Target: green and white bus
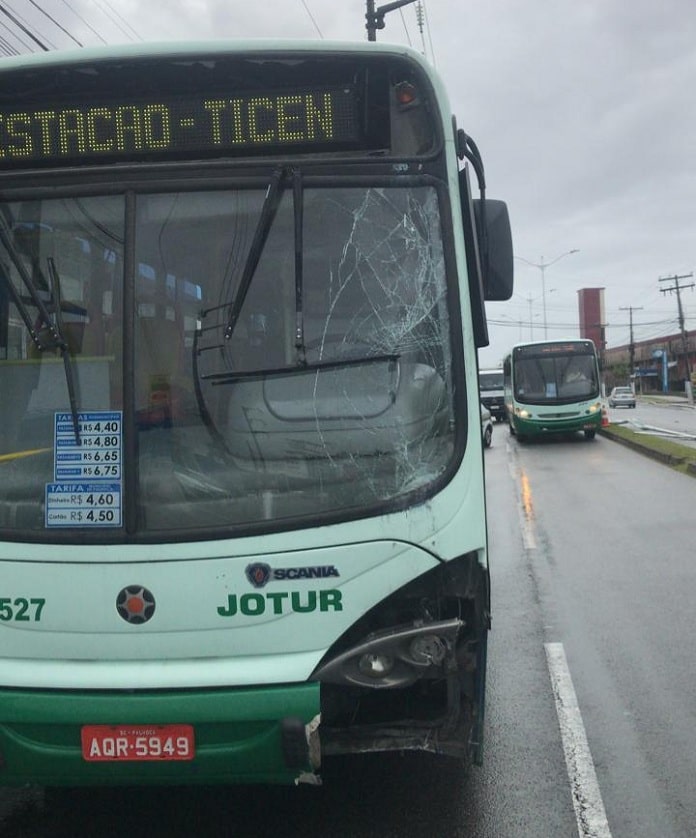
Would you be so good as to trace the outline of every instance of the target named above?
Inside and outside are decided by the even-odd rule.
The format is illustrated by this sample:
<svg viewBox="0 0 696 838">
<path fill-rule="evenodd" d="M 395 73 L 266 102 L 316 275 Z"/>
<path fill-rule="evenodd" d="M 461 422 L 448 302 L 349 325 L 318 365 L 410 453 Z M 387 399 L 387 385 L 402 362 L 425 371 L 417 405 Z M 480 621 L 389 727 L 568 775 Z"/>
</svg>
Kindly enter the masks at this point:
<svg viewBox="0 0 696 838">
<path fill-rule="evenodd" d="M 324 756 L 414 748 L 480 762 L 490 604 L 476 349 L 487 342 L 484 299 L 508 299 L 512 289 L 512 246 L 506 206 L 487 198 L 477 146 L 454 123 L 441 81 L 417 52 L 397 46 L 288 41 L 139 46 L 2 59 L 0 75 L 0 783 L 56 785 L 319 782 Z M 471 196 L 469 169 L 478 181 L 480 197 Z"/>
<path fill-rule="evenodd" d="M 529 438 L 553 434 L 583 431 L 586 438 L 592 440 L 602 421 L 601 387 L 597 355 L 593 341 L 586 339 L 568 339 L 515 344 L 503 363 L 506 412 L 511 434 L 523 441 Z"/>
</svg>

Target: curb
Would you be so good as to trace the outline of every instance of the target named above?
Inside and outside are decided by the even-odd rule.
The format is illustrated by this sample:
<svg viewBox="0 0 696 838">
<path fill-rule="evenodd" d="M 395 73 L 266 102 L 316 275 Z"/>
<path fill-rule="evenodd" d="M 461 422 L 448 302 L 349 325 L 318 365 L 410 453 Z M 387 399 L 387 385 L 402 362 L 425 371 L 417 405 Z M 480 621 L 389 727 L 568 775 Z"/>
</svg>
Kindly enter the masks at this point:
<svg viewBox="0 0 696 838">
<path fill-rule="evenodd" d="M 598 428 L 598 434 L 627 447 L 652 459 L 672 467 L 686 464 L 686 473 L 696 478 L 696 460 L 691 460 L 684 457 L 678 457 L 659 451 L 657 451 L 634 440 L 624 438 L 611 433 L 610 426 Z"/>
</svg>

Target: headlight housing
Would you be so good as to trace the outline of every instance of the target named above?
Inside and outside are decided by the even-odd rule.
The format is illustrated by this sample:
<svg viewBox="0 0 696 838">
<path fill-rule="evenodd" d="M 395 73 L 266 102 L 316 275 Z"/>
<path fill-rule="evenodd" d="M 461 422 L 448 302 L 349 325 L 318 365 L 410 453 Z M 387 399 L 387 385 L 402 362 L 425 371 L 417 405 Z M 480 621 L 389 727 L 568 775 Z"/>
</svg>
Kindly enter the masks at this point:
<svg viewBox="0 0 696 838">
<path fill-rule="evenodd" d="M 396 628 L 370 635 L 362 642 L 325 663 L 314 673 L 313 679 L 318 681 L 375 688 L 395 688 L 408 686 L 420 678 L 441 677 L 448 660 L 454 660 L 455 640 L 465 623 L 457 618 L 444 621 L 432 622 L 420 625 Z"/>
</svg>

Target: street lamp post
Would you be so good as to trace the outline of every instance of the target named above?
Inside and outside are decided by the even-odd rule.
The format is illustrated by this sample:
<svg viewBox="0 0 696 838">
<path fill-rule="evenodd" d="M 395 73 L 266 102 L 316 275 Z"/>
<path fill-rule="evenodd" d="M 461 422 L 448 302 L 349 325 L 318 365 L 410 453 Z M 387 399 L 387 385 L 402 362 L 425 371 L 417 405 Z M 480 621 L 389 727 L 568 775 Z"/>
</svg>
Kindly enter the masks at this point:
<svg viewBox="0 0 696 838">
<path fill-rule="evenodd" d="M 416 2 L 416 0 L 395 0 L 382 6 L 375 8 L 375 0 L 366 0 L 366 28 L 368 32 L 368 41 L 376 41 L 376 30 L 385 28 L 385 23 L 384 18 L 386 13 Z"/>
<path fill-rule="evenodd" d="M 548 262 L 544 261 L 544 256 L 540 257 L 540 261 L 536 263 L 519 256 L 514 257 L 529 265 L 539 269 L 541 273 L 543 315 L 544 335 L 545 340 L 548 336 L 547 323 L 546 296 L 545 281 L 545 270 L 552 265 L 569 255 L 579 252 L 579 249 L 572 249 L 561 254 Z"/>
<path fill-rule="evenodd" d="M 533 298 L 531 294 L 525 295 L 515 293 L 513 296 L 523 299 L 527 303 L 529 310 L 527 325 L 530 332 L 529 338 L 532 342 L 534 338 L 533 329 L 533 320 L 541 315 L 532 313 L 532 304 L 542 298 L 539 296 Z M 550 289 L 549 293 L 554 290 L 556 289 Z M 520 339 L 521 341 L 521 334 Z"/>
<path fill-rule="evenodd" d="M 534 319 L 538 318 L 541 315 L 532 313 L 532 304 L 537 301 L 541 297 L 532 297 L 531 294 L 524 297 L 527 302 L 529 309 L 529 318 L 530 340 L 533 341 L 534 337 Z M 551 293 L 557 289 L 550 289 L 548 293 Z"/>
</svg>

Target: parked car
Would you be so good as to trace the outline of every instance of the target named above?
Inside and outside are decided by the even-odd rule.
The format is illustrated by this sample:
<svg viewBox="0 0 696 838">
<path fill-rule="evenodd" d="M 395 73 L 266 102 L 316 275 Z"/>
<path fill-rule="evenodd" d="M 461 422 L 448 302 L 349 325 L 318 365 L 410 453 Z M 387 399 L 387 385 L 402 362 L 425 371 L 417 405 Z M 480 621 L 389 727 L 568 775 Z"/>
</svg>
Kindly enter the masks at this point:
<svg viewBox="0 0 696 838">
<path fill-rule="evenodd" d="M 612 389 L 609 398 L 609 406 L 613 408 L 621 406 L 632 408 L 636 408 L 636 398 L 631 388 L 624 386 L 617 386 Z"/>
<path fill-rule="evenodd" d="M 491 413 L 482 403 L 480 407 L 481 411 L 482 436 L 484 448 L 490 447 L 492 443 L 493 427 L 493 423 L 491 417 Z"/>
</svg>

